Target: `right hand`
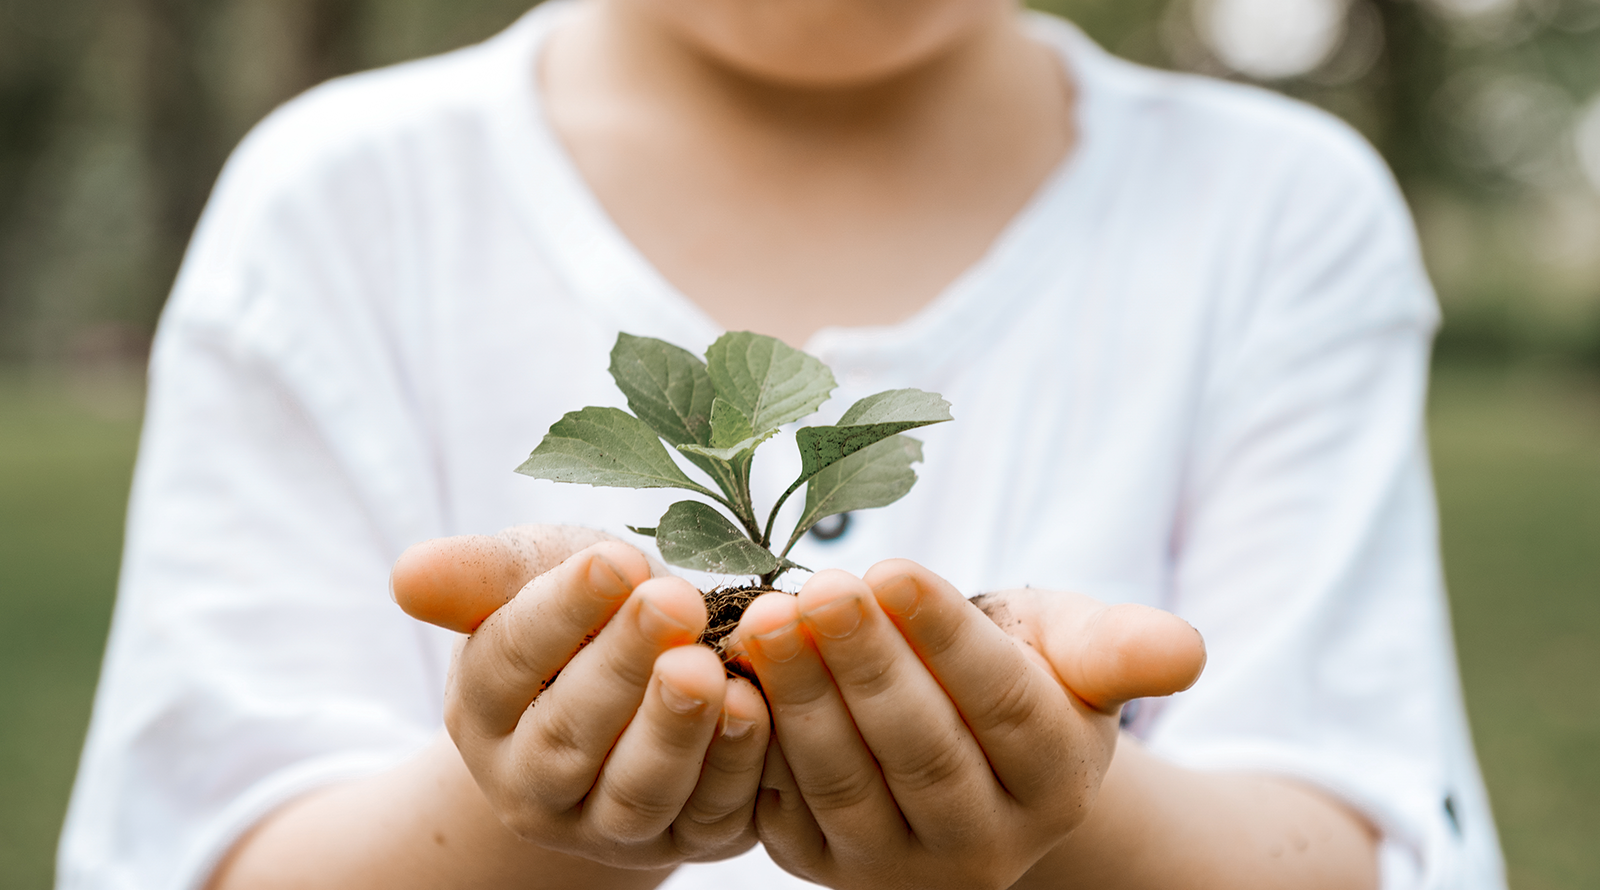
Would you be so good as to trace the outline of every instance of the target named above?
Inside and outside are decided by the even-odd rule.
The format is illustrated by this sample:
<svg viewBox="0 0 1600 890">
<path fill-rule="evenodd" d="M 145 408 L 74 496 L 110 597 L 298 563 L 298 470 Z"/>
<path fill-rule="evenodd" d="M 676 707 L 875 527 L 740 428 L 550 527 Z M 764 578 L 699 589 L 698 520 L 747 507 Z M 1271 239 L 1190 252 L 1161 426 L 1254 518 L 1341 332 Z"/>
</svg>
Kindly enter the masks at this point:
<svg viewBox="0 0 1600 890">
<path fill-rule="evenodd" d="M 599 532 L 560 526 L 520 526 L 498 534 L 434 540 L 410 548 L 396 563 L 392 580 L 395 599 L 409 614 L 470 635 L 456 649 L 446 693 L 445 723 L 461 757 L 501 821 L 526 842 L 614 866 L 650 868 L 731 857 L 754 845 L 753 813 L 771 725 L 763 697 L 749 682 L 728 676 L 717 654 L 695 642 L 707 619 L 701 593 L 681 578 L 652 576 L 652 565 L 641 552 Z"/>
</svg>

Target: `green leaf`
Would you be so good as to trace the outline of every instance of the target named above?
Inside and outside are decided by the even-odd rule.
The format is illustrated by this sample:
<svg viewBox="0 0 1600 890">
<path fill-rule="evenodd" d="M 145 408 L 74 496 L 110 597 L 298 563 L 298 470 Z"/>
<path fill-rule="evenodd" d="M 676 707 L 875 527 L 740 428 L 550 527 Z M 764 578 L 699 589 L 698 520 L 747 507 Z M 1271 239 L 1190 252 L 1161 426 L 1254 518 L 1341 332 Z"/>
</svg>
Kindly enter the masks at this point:
<svg viewBox="0 0 1600 890">
<path fill-rule="evenodd" d="M 712 496 L 709 491 L 691 480 L 673 460 L 654 432 L 641 420 L 617 408 L 605 407 L 589 407 L 567 414 L 554 424 L 539 445 L 516 471 L 528 476 L 560 482 L 627 488 L 681 488 Z"/>
<path fill-rule="evenodd" d="M 654 527 L 639 527 L 628 525 L 627 528 L 633 533 L 653 538 L 657 536 L 658 529 Z"/>
<path fill-rule="evenodd" d="M 754 433 L 747 417 L 736 407 L 724 399 L 718 398 L 713 403 L 711 419 L 711 447 L 684 445 L 678 446 L 679 452 L 729 464 L 750 457 L 757 446 L 777 433 L 775 428 L 758 435 Z"/>
<path fill-rule="evenodd" d="M 802 482 L 842 459 L 888 437 L 916 428 L 951 420 L 949 403 L 936 394 L 914 389 L 903 389 L 882 392 L 862 399 L 853 405 L 835 426 L 801 428 L 795 436 L 802 460 L 802 470 L 797 482 Z"/>
<path fill-rule="evenodd" d="M 661 519 L 657 529 L 657 544 L 664 560 L 670 564 L 684 568 L 721 574 L 746 575 L 763 575 L 780 567 L 780 560 L 766 549 L 753 542 L 724 516 L 709 505 L 695 501 L 681 501 L 672 505 Z"/>
<path fill-rule="evenodd" d="M 717 397 L 713 403 L 710 419 L 711 435 L 709 444 L 716 448 L 728 448 L 755 436 L 749 417 L 727 400 Z"/>
<path fill-rule="evenodd" d="M 775 434 L 776 430 L 757 436 L 752 434 L 748 420 L 741 411 L 725 400 L 718 398 L 713 401 L 711 416 L 711 446 L 684 444 L 676 446 L 689 460 L 707 472 L 726 493 L 736 516 L 749 527 L 755 525 L 754 508 L 750 498 L 749 481 L 750 469 L 756 447 Z"/>
<path fill-rule="evenodd" d="M 760 434 L 810 414 L 828 398 L 835 385 L 833 375 L 821 361 L 774 338 L 747 332 L 730 332 L 721 337 L 707 350 L 707 370 L 718 397 L 727 401 L 749 419 L 753 433 Z"/>
<path fill-rule="evenodd" d="M 915 389 L 899 389 L 881 392 L 864 398 L 856 402 L 840 419 L 838 426 L 850 426 L 905 422 L 914 422 L 924 425 L 952 420 L 949 403 L 938 394 Z"/>
<path fill-rule="evenodd" d="M 634 413 L 670 444 L 711 444 L 711 419 L 714 390 L 704 363 L 694 354 L 662 340 L 620 333 L 611 353 L 610 373 Z"/>
<path fill-rule="evenodd" d="M 886 506 L 903 497 L 918 479 L 911 465 L 922 460 L 922 444 L 914 438 L 897 435 L 861 449 L 821 471 L 808 482 L 805 509 L 791 539 L 791 544 L 823 518 L 840 513 Z"/>
<path fill-rule="evenodd" d="M 712 448 L 694 445 L 679 445 L 678 450 L 687 455 L 704 458 L 730 464 L 751 455 L 756 447 L 776 433 L 776 430 L 770 430 L 766 433 L 737 442 L 725 448 Z"/>
</svg>

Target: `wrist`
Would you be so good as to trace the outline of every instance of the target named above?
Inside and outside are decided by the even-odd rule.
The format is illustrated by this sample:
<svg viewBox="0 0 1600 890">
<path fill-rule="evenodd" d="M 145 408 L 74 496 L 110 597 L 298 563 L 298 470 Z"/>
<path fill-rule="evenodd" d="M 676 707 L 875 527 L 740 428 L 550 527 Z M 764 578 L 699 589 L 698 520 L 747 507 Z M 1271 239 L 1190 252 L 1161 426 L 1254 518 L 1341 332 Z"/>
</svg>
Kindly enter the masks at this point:
<svg viewBox="0 0 1600 890">
<path fill-rule="evenodd" d="M 1016 886 L 1020 888 L 1062 888 L 1091 887 L 1103 890 L 1185 887 L 1197 890 L 1372 890 L 1378 886 L 1377 834 L 1364 819 L 1337 800 L 1316 789 L 1288 779 L 1245 773 L 1202 772 L 1171 764 L 1149 753 L 1136 739 L 1124 734 L 1093 808 L 1080 827 L 1046 855 Z"/>
<path fill-rule="evenodd" d="M 500 822 L 447 736 L 442 734 L 411 759 L 392 770 L 316 791 L 288 804 L 266 818 L 236 845 L 208 883 L 208 890 L 254 890 L 279 887 L 390 890 L 445 886 L 464 888 L 610 888 L 646 890 L 662 882 L 671 870 L 644 871 L 615 868 L 546 849 L 517 837 Z"/>
</svg>

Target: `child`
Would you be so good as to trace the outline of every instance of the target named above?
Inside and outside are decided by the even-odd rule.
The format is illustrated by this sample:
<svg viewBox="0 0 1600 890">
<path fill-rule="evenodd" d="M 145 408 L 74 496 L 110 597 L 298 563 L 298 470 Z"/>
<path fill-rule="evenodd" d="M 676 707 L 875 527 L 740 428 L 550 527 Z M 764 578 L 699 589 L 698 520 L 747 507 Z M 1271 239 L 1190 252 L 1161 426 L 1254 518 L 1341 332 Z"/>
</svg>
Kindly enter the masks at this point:
<svg viewBox="0 0 1600 890">
<path fill-rule="evenodd" d="M 1493 888 L 1504 879 L 1454 680 L 1420 417 L 1435 309 L 1397 191 L 1369 149 L 1326 116 L 1254 90 L 1139 69 L 1106 56 L 1067 25 L 991 0 L 904 3 L 585 0 L 542 6 L 484 46 L 323 86 L 277 113 L 243 144 L 219 184 L 161 325 L 117 615 L 99 700 L 60 855 L 60 887 L 449 887 L 1003 886 Z M 740 629 L 765 697 L 691 642 L 705 617 L 691 584 L 653 574 L 644 554 L 596 532 L 658 517 L 670 495 L 532 483 L 509 472 L 564 410 L 616 402 L 604 355 L 619 329 L 702 349 L 723 329 L 754 329 L 806 346 L 841 375 L 833 407 L 887 387 L 914 386 L 946 395 L 959 419 L 928 431 L 923 481 L 895 508 L 853 518 L 843 539 L 803 541 L 798 562 L 838 568 L 755 604 Z M 382 592 L 389 566 L 414 542 L 529 523 L 495 537 L 436 541 L 406 553 L 393 578 L 402 604 L 441 589 L 465 604 L 513 597 L 467 640 L 409 620 Z M 754 486 L 774 495 L 794 472 L 763 453 Z M 963 604 L 981 590 L 994 621 Z"/>
</svg>

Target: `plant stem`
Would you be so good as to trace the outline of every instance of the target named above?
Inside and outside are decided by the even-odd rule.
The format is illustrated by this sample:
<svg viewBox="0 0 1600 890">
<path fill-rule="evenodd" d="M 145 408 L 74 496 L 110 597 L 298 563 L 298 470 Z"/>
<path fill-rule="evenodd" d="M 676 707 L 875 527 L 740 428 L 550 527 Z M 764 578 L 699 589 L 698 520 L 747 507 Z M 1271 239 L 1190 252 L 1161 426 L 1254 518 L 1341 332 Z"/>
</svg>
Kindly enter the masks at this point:
<svg viewBox="0 0 1600 890">
<path fill-rule="evenodd" d="M 803 527 L 797 526 L 783 550 L 778 556 L 780 560 L 784 559 L 805 533 L 811 527 L 807 526 Z"/>
<path fill-rule="evenodd" d="M 770 549 L 771 543 L 771 535 L 776 518 L 780 509 L 791 495 L 795 493 L 806 480 L 805 476 L 794 482 L 777 501 L 770 512 L 763 532 L 758 542 L 762 546 Z"/>
<path fill-rule="evenodd" d="M 761 543 L 758 536 L 760 532 L 756 517 L 750 485 L 751 470 L 754 456 L 752 452 L 749 456 L 731 466 L 737 488 L 739 499 L 743 507 L 740 518 L 745 527 L 745 531 L 754 542 Z"/>
<path fill-rule="evenodd" d="M 747 534 L 754 524 L 753 519 L 746 519 L 745 513 L 740 510 L 739 506 L 729 499 L 713 491 L 700 487 L 699 492 L 727 508 L 746 528 Z"/>
</svg>

